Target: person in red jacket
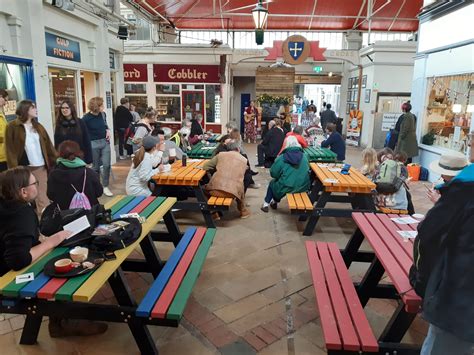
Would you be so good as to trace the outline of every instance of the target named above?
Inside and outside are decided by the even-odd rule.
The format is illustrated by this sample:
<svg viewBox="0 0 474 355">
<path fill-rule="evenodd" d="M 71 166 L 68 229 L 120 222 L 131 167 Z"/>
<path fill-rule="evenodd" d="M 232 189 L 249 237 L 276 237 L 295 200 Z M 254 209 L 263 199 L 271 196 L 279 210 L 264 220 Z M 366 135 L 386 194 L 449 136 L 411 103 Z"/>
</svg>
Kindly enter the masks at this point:
<svg viewBox="0 0 474 355">
<path fill-rule="evenodd" d="M 286 145 L 286 138 L 290 136 L 295 136 L 298 142 L 301 146 L 304 149 L 308 147 L 308 144 L 304 137 L 302 135 L 303 131 L 303 127 L 301 126 L 295 126 L 292 132 L 289 132 L 287 133 L 281 149 L 278 155 L 280 155 L 284 149 L 284 148 Z"/>
</svg>

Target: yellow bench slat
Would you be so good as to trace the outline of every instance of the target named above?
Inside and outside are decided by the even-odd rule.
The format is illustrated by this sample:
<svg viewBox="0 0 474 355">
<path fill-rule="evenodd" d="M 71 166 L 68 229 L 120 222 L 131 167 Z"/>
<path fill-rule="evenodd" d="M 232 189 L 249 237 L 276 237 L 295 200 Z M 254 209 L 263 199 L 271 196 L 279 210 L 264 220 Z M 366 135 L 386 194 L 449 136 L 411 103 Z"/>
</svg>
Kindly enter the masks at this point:
<svg viewBox="0 0 474 355">
<path fill-rule="evenodd" d="M 288 205 L 289 205 L 290 210 L 298 209 L 297 208 L 296 203 L 293 194 L 287 194 Z"/>
<path fill-rule="evenodd" d="M 298 211 L 299 210 L 304 210 L 304 204 L 302 199 L 300 193 L 296 193 L 292 195 L 294 196 Z"/>
<path fill-rule="evenodd" d="M 226 206 L 230 206 L 232 204 L 233 200 L 233 198 L 225 198 L 223 202 L 223 205 Z"/>
<path fill-rule="evenodd" d="M 305 207 L 306 210 L 313 210 L 313 204 L 312 204 L 310 199 L 307 193 L 301 193 L 301 196 L 303 200 Z"/>
</svg>

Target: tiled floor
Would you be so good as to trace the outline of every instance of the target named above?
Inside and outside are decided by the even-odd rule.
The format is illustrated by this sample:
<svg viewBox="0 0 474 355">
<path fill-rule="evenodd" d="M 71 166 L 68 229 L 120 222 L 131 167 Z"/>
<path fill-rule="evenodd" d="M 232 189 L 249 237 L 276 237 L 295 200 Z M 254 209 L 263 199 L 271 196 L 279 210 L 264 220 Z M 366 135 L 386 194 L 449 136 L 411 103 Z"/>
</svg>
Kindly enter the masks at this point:
<svg viewBox="0 0 474 355">
<path fill-rule="evenodd" d="M 349 219 L 322 218 L 312 237 L 302 237 L 303 224 L 288 213 L 287 205 L 284 200 L 277 210 L 266 214 L 259 210 L 269 179 L 268 170 L 261 169 L 255 180 L 263 186 L 259 190 L 248 190 L 247 198 L 252 214 L 247 220 L 240 220 L 235 207 L 217 223 L 218 232 L 185 313 L 185 317 L 178 328 L 149 327 L 161 354 L 319 354 L 324 354 L 324 344 L 304 248 L 304 240 L 336 241 L 343 248 L 354 229 L 354 223 Z M 45 320 L 38 339 L 38 346 L 18 346 L 23 317 L 6 315 L 0 319 L 0 347 L 2 354 L 135 354 L 139 351 L 125 324 L 111 324 L 108 332 L 100 336 L 85 338 L 53 339 L 49 337 Z M 395 306 L 394 301 L 382 300 L 371 300 L 365 310 L 376 336 L 381 332 Z M 113 183 L 110 189 L 116 193 L 124 193 L 124 183 L 130 162 L 122 161 L 113 168 Z M 425 198 L 425 191 L 420 183 L 413 183 L 411 189 L 417 213 L 426 213 L 432 204 Z M 150 277 L 130 273 L 126 274 L 138 300 L 142 297 L 151 281 Z M 424 320 L 416 319 L 406 337 L 406 341 L 421 344 L 427 329 Z M 199 215 L 177 212 L 176 216 L 181 227 L 203 223 Z M 105 286 L 95 298 L 99 302 L 113 303 L 114 299 L 110 289 Z M 355 166 L 359 165 L 360 149 L 349 148 L 347 160 Z M 351 268 L 352 278 L 357 279 L 363 275 L 366 266 L 356 263 Z M 172 250 L 170 244 L 158 243 L 159 254 L 166 258 Z M 249 156 L 255 161 L 256 145 L 246 145 Z"/>
</svg>

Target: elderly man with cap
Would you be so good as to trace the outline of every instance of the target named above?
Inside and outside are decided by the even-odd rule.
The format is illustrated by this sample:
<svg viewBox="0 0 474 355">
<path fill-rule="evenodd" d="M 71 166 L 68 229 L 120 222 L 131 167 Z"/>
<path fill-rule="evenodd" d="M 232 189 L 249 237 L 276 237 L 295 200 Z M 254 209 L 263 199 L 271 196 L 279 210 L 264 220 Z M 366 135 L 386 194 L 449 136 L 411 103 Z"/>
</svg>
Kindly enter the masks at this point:
<svg viewBox="0 0 474 355">
<path fill-rule="evenodd" d="M 150 196 L 151 192 L 148 186 L 148 182 L 154 175 L 167 169 L 169 169 L 169 165 L 161 165 L 163 153 L 165 146 L 163 142 L 160 143 L 159 137 L 151 136 L 145 136 L 142 141 L 142 146 L 135 153 L 129 173 L 126 180 L 126 191 L 127 195 L 138 196 Z"/>
<path fill-rule="evenodd" d="M 283 129 L 281 120 L 278 119 L 269 121 L 269 131 L 265 134 L 261 143 L 257 147 L 258 163 L 255 167 L 263 167 L 270 168 L 273 163 L 278 155 L 283 144 L 285 138 L 285 134 Z"/>
<path fill-rule="evenodd" d="M 441 196 L 418 227 L 418 232 L 414 245 L 414 264 L 410 272 L 410 282 L 417 293 L 423 298 L 422 315 L 429 324 L 428 334 L 422 348 L 421 354 L 474 354 L 474 328 L 471 323 L 474 318 L 474 308 L 472 304 L 474 297 L 474 274 L 471 269 L 474 255 L 474 164 L 469 165 L 464 154 L 452 152 L 443 154 L 438 161 L 433 162 L 429 168 L 441 175 L 446 182 L 438 187 Z M 470 160 L 474 162 L 474 153 L 472 147 L 472 132 L 470 138 Z"/>
</svg>

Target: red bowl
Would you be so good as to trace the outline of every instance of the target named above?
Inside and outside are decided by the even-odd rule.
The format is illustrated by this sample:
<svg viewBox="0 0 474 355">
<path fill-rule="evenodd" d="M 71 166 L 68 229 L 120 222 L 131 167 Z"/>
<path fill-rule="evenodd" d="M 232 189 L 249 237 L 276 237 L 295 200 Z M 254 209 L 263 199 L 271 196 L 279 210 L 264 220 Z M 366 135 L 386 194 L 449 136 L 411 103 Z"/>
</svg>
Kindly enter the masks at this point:
<svg viewBox="0 0 474 355">
<path fill-rule="evenodd" d="M 59 273 L 66 273 L 72 270 L 73 266 L 72 264 L 72 260 L 70 259 L 64 258 L 66 259 L 62 259 L 58 260 L 54 263 L 55 271 Z"/>
</svg>

